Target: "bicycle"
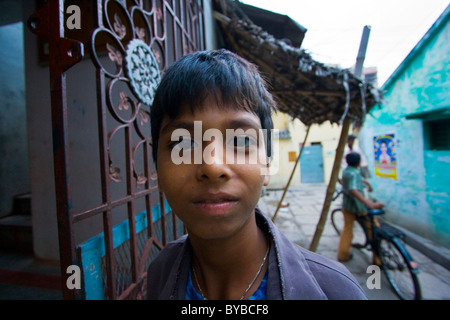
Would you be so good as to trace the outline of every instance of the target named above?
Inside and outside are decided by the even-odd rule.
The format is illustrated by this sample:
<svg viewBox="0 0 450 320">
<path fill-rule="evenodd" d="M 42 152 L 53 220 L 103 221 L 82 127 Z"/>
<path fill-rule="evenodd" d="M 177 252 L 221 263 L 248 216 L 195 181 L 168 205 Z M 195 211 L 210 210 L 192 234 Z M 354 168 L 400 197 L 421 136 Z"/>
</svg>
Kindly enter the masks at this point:
<svg viewBox="0 0 450 320">
<path fill-rule="evenodd" d="M 421 300 L 421 290 L 418 275 L 419 271 L 417 263 L 415 262 L 403 243 L 405 235 L 401 232 L 382 222 L 379 226 L 375 223 L 375 217 L 385 214 L 383 209 L 367 210 L 367 215 L 357 217 L 354 229 L 354 239 L 362 240 L 362 242 L 355 242 L 351 245 L 358 249 L 367 248 L 373 251 L 377 257 L 381 260 L 381 267 L 391 286 L 398 297 L 403 300 Z M 343 226 L 339 221 L 343 219 L 342 208 L 335 208 L 331 214 L 331 221 L 334 228 L 339 236 Z M 369 234 L 367 223 L 371 226 L 372 232 L 372 237 Z"/>
</svg>

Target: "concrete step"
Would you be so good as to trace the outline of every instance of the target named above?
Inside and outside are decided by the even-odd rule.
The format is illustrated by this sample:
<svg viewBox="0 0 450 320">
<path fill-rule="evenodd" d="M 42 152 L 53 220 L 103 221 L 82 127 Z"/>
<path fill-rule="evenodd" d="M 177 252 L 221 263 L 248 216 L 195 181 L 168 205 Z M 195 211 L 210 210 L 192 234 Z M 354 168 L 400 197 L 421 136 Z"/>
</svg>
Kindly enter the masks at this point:
<svg viewBox="0 0 450 320">
<path fill-rule="evenodd" d="M 22 193 L 24 194 L 19 194 L 15 196 L 14 195 L 12 206 L 11 214 L 16 215 L 31 215 L 31 194 L 29 193 Z"/>
<path fill-rule="evenodd" d="M 17 252 L 30 253 L 33 251 L 32 238 L 32 222 L 31 215 L 25 214 L 20 215 L 10 215 L 0 218 L 0 249 L 9 252 Z"/>
</svg>

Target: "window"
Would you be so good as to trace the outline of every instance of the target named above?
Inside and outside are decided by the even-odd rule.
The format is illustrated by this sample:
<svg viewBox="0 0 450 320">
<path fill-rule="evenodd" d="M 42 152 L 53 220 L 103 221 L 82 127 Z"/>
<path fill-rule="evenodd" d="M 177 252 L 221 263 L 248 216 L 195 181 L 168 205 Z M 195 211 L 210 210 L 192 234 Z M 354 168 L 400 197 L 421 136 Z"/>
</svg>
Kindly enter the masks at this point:
<svg viewBox="0 0 450 320">
<path fill-rule="evenodd" d="M 426 129 L 428 132 L 428 142 L 427 144 L 430 150 L 450 150 L 450 118 L 445 119 L 429 121 L 426 122 Z"/>
<path fill-rule="evenodd" d="M 441 108 L 436 108 L 432 110 L 418 112 L 404 116 L 408 120 L 423 120 L 425 150 L 450 150 L 450 106 Z"/>
</svg>

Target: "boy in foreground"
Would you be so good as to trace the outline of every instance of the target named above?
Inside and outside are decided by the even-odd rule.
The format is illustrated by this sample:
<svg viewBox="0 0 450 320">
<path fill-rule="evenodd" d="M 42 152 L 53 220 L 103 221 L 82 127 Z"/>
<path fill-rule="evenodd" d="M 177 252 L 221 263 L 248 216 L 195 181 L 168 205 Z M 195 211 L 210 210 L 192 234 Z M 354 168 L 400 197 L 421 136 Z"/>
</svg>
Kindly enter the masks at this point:
<svg viewBox="0 0 450 320">
<path fill-rule="evenodd" d="M 365 294 L 354 278 L 344 266 L 308 251 L 290 242 L 257 207 L 262 188 L 269 183 L 268 160 L 271 156 L 271 131 L 273 127 L 271 113 L 275 104 L 255 66 L 229 51 L 219 50 L 193 53 L 179 60 L 168 69 L 157 91 L 151 111 L 151 122 L 153 145 L 153 157 L 157 167 L 159 187 L 174 212 L 183 222 L 189 234 L 168 244 L 148 268 L 148 298 L 185 300 L 208 299 L 254 300 L 285 299 L 366 299 Z"/>
</svg>

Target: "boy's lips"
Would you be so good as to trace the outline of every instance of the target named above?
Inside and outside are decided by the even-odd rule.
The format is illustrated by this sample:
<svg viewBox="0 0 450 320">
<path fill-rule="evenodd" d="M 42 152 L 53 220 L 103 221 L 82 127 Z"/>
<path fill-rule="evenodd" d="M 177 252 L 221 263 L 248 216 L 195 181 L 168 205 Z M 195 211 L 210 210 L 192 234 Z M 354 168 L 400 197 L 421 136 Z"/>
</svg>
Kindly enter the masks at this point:
<svg viewBox="0 0 450 320">
<path fill-rule="evenodd" d="M 203 212 L 209 215 L 222 215 L 224 214 L 238 203 L 239 199 L 238 197 L 225 193 L 207 193 L 209 194 L 204 194 L 196 198 L 192 202 L 195 206 Z"/>
</svg>

